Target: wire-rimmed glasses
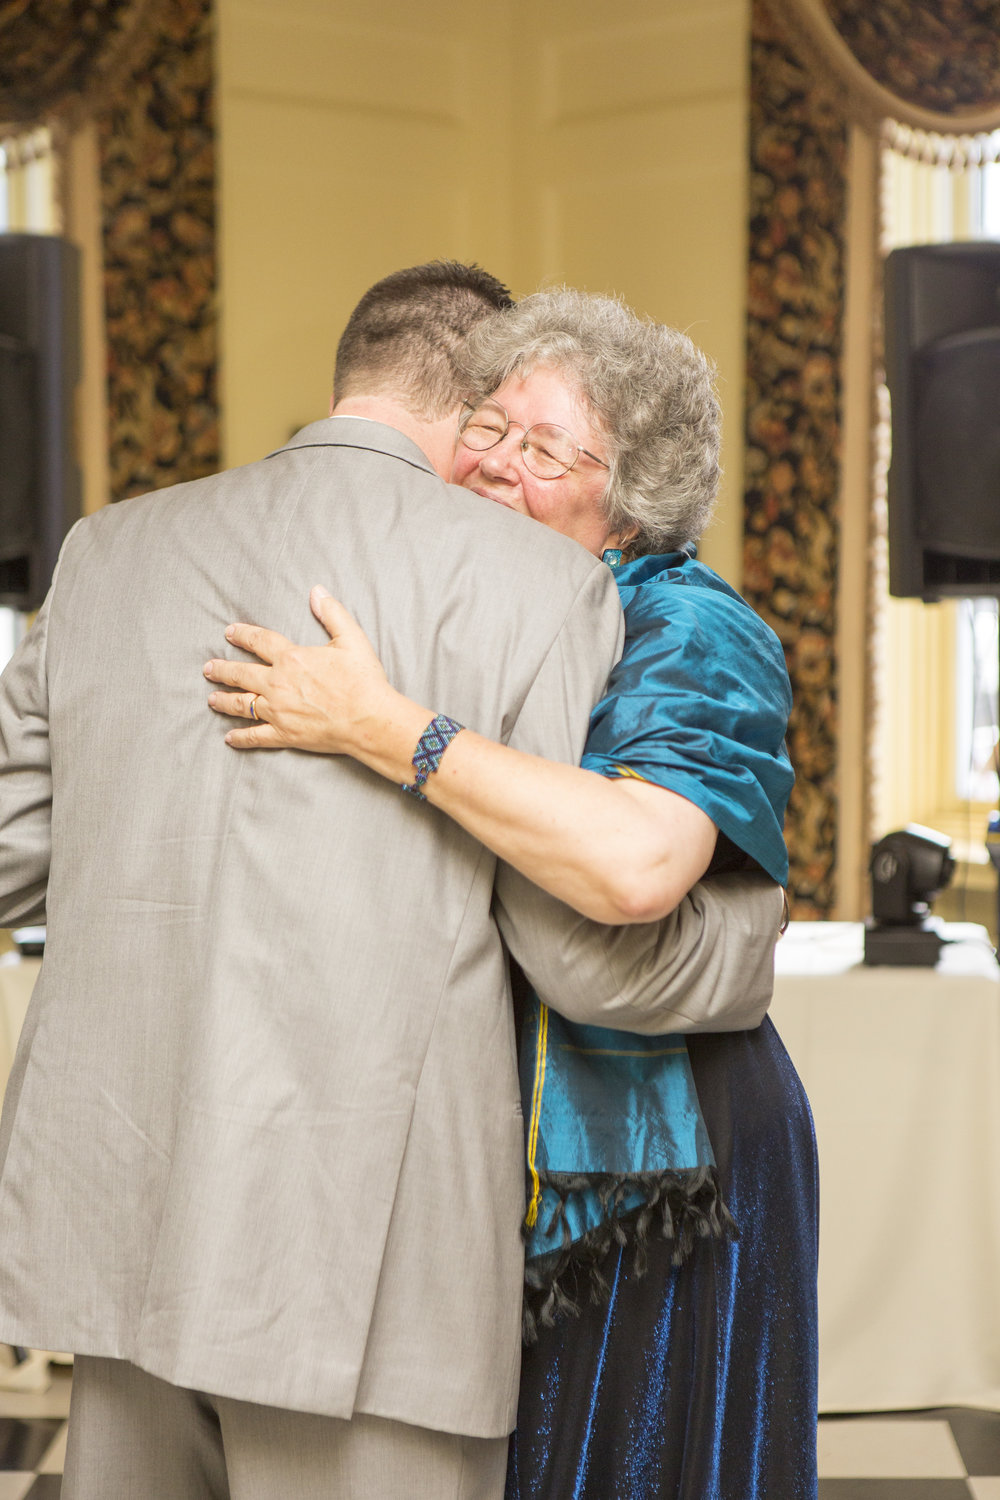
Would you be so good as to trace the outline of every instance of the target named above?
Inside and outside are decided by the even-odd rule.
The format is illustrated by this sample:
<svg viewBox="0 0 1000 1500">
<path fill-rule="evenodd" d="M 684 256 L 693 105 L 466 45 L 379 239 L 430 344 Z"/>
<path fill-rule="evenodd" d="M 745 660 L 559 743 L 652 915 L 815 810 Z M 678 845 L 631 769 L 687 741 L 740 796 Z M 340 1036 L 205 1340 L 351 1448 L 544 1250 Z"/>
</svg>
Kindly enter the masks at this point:
<svg viewBox="0 0 1000 1500">
<path fill-rule="evenodd" d="M 606 469 L 611 466 L 581 446 L 568 430 L 556 424 L 540 423 L 527 428 L 521 423 L 512 420 L 504 408 L 496 401 L 488 399 L 477 403 L 464 399 L 458 429 L 459 440 L 472 451 L 484 452 L 504 441 L 511 425 L 523 427 L 523 436 L 519 445 L 526 466 L 531 473 L 542 479 L 555 479 L 570 471 L 582 454 Z"/>
</svg>

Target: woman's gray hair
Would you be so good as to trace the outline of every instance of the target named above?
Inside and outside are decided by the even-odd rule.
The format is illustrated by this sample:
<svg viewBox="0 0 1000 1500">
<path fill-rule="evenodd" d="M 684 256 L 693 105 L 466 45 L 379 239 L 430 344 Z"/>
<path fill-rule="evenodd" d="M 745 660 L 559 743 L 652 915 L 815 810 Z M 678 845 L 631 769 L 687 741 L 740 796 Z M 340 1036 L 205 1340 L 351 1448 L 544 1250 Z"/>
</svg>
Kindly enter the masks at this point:
<svg viewBox="0 0 1000 1500">
<path fill-rule="evenodd" d="M 636 539 L 625 549 L 627 557 L 670 551 L 699 537 L 711 516 L 718 488 L 721 415 L 711 363 L 684 333 L 635 315 L 619 300 L 564 288 L 535 293 L 479 324 L 468 336 L 465 359 L 476 396 L 489 396 L 512 375 L 525 375 L 539 365 L 565 371 L 606 436 L 611 473 L 602 502 L 611 530 L 639 529 Z"/>
</svg>

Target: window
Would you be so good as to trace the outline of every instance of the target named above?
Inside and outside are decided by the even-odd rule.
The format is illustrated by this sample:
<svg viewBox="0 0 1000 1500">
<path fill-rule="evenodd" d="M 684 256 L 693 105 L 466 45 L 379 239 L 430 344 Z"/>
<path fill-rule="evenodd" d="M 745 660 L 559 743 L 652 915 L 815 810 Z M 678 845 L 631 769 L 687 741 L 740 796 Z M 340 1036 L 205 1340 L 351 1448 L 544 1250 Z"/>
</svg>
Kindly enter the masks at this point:
<svg viewBox="0 0 1000 1500">
<path fill-rule="evenodd" d="M 1000 626 L 998 622 L 998 599 L 967 600 L 958 639 L 956 724 L 958 735 L 958 796 L 965 801 L 1000 804 Z M 1000 242 L 1000 163 L 990 161 L 978 173 L 977 228 L 981 237 Z"/>
<path fill-rule="evenodd" d="M 53 232 L 56 227 L 56 204 L 54 167 L 50 134 L 44 128 L 0 143 L 0 232 L 26 230 L 45 233 Z M 9 659 L 26 627 L 25 616 L 0 606 L 0 669 Z"/>
<path fill-rule="evenodd" d="M 997 605 L 995 599 L 947 600 L 931 605 L 888 597 L 887 591 L 878 602 L 880 644 L 878 658 L 880 717 L 875 735 L 874 836 L 911 822 L 924 823 L 951 836 L 970 885 L 978 884 L 973 866 L 981 869 L 983 886 L 991 879 L 983 846 L 988 812 L 997 805 L 998 670 Z M 900 245 L 1000 237 L 1000 167 L 987 160 L 1000 152 L 1000 135 L 978 143 L 979 162 L 956 170 L 940 162 L 948 143 L 895 127 L 893 134 L 900 149 L 886 148 L 883 159 L 883 223 L 885 252 Z"/>
<path fill-rule="evenodd" d="M 52 145 L 49 130 L 42 128 L 20 137 L 3 141 L 0 145 L 0 230 L 28 230 L 45 233 L 55 232 L 56 204 Z"/>
<path fill-rule="evenodd" d="M 1000 675 L 1000 643 L 997 600 L 978 598 L 961 602 L 959 613 L 955 707 L 956 737 L 956 794 L 960 801 L 996 805 L 998 801 L 998 679 Z"/>
<path fill-rule="evenodd" d="M 0 666 L 6 663 L 12 655 L 23 633 L 23 617 L 13 610 L 5 608 L 0 608 Z"/>
</svg>

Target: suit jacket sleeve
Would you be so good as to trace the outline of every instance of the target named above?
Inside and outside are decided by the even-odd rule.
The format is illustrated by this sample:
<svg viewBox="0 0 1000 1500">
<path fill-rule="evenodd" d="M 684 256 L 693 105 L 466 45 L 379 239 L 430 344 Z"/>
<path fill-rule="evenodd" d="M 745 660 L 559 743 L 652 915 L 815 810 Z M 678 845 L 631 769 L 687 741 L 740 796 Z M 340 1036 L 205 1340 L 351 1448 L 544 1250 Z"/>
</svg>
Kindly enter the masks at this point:
<svg viewBox="0 0 1000 1500">
<path fill-rule="evenodd" d="M 589 921 L 503 863 L 497 871 L 494 910 L 505 941 L 541 998 L 572 1021 L 646 1033 L 751 1029 L 760 1023 L 772 998 L 774 946 L 783 910 L 782 889 L 762 874 L 719 875 L 696 885 L 675 911 L 659 923 L 613 927 Z M 579 596 L 525 700 L 509 743 L 517 748 L 569 763 L 580 762 L 591 709 L 604 689 L 606 677 L 620 649 L 621 632 L 607 593 L 610 574 L 601 569 Z"/>
<path fill-rule="evenodd" d="M 574 1022 L 648 1034 L 751 1029 L 761 1024 L 773 992 L 774 950 L 784 906 L 782 888 L 761 872 L 719 874 L 696 884 L 675 911 L 658 923 L 614 927 L 590 922 L 506 866 L 499 870 L 494 907 L 502 934 L 535 990 L 545 1002 Z"/>
<path fill-rule="evenodd" d="M 44 922 L 46 889 L 50 859 L 52 782 L 49 748 L 46 660 L 50 601 L 46 599 L 32 628 L 0 678 L 0 893 L 0 925 L 11 926 Z"/>
</svg>

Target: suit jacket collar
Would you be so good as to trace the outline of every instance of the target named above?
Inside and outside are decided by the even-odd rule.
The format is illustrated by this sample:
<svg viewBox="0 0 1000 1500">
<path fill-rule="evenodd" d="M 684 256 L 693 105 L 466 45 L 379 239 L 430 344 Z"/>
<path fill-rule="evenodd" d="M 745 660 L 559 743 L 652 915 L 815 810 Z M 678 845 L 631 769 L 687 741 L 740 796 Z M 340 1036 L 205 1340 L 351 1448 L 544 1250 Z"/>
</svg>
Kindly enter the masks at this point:
<svg viewBox="0 0 1000 1500">
<path fill-rule="evenodd" d="M 428 458 L 414 442 L 396 429 L 386 424 L 371 420 L 345 416 L 320 420 L 309 424 L 294 435 L 288 442 L 267 457 L 304 447 L 345 447 L 375 451 L 400 460 L 432 474 L 436 472 Z"/>
</svg>

